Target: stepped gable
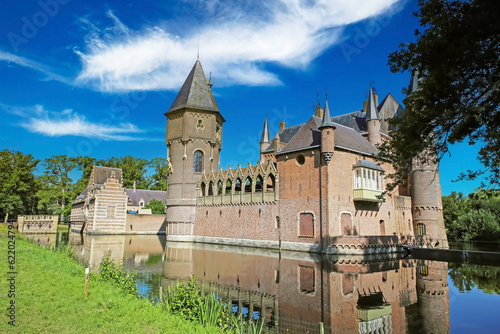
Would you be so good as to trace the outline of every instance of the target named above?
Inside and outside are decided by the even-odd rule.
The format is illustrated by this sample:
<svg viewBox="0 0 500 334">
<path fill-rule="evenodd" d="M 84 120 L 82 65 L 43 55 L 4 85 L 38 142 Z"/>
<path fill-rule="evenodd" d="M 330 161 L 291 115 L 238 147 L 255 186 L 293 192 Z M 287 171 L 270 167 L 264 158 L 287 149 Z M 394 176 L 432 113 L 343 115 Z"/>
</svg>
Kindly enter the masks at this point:
<svg viewBox="0 0 500 334">
<path fill-rule="evenodd" d="M 222 117 L 220 113 L 202 68 L 202 66 L 199 60 L 197 60 L 191 71 L 186 79 L 174 101 L 169 109 L 165 114 L 166 115 L 175 111 L 183 109 L 192 109 L 216 112 Z"/>
<path fill-rule="evenodd" d="M 90 179 L 91 184 L 95 186 L 95 187 L 99 187 L 103 185 L 111 176 L 111 175 L 114 170 L 115 176 L 115 177 L 120 185 L 122 182 L 122 172 L 121 168 L 117 168 L 98 166 L 94 165 L 92 173 Z"/>
</svg>

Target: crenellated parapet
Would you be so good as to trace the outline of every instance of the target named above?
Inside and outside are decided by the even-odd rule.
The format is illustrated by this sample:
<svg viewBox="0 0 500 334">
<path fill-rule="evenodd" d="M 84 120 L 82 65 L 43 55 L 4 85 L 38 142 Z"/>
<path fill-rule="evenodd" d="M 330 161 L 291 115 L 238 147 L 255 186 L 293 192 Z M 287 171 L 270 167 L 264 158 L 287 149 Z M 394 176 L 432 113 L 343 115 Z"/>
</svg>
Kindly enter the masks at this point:
<svg viewBox="0 0 500 334">
<path fill-rule="evenodd" d="M 264 203 L 271 203 L 275 202 L 279 199 L 278 172 L 274 163 L 270 159 L 266 163 L 258 162 L 256 166 L 251 166 L 249 162 L 246 168 L 239 166 L 233 170 L 229 165 L 227 170 L 218 169 L 218 171 L 204 172 L 200 180 L 197 185 L 197 205 L 201 206 Z"/>
</svg>

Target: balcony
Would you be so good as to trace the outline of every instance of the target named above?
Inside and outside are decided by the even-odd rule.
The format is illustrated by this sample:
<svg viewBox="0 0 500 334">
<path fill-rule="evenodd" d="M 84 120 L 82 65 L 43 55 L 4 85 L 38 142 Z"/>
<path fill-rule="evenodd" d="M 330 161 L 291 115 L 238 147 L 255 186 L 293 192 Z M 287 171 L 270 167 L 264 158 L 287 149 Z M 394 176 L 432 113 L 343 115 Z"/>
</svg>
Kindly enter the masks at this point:
<svg viewBox="0 0 500 334">
<path fill-rule="evenodd" d="M 385 196 L 383 195 L 383 191 L 379 190 L 363 189 L 354 189 L 353 196 L 353 200 L 356 201 L 363 201 L 376 202 L 380 203 L 385 201 Z"/>
</svg>

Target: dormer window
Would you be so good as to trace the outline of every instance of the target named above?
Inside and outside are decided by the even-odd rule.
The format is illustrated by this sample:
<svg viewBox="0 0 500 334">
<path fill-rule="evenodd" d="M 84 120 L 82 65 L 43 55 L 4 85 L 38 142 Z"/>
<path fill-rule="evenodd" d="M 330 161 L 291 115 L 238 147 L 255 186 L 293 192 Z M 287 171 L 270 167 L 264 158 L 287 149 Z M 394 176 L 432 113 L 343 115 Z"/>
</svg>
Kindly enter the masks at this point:
<svg viewBox="0 0 500 334">
<path fill-rule="evenodd" d="M 144 200 L 141 199 L 139 203 L 139 207 L 142 208 L 146 205 L 145 204 Z"/>
<path fill-rule="evenodd" d="M 358 201 L 383 202 L 384 182 L 384 176 L 383 178 L 384 170 L 379 164 L 365 160 L 360 160 L 353 166 L 354 188 L 354 193 L 353 200 Z"/>
</svg>

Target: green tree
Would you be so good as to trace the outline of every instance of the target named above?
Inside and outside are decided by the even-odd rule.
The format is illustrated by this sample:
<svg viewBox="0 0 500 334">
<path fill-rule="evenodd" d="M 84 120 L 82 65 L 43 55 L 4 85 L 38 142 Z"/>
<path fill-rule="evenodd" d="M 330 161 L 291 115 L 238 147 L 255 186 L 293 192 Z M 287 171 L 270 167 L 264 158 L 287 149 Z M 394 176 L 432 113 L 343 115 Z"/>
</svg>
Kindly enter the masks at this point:
<svg viewBox="0 0 500 334">
<path fill-rule="evenodd" d="M 9 215 L 13 216 L 21 214 L 32 214 L 36 212 L 37 203 L 37 199 L 35 195 L 39 185 L 34 174 L 37 164 L 41 161 L 28 154 L 26 155 L 17 151 L 10 151 L 5 149 L 0 152 L 0 214 L 6 222 Z"/>
<path fill-rule="evenodd" d="M 479 189 L 465 197 L 460 193 L 457 195 L 454 191 L 451 195 L 443 197 L 443 214 L 447 231 L 448 238 L 451 240 L 462 240 L 466 241 L 473 240 L 498 240 L 500 237 L 500 190 L 490 189 Z"/>
<path fill-rule="evenodd" d="M 44 164 L 45 168 L 43 181 L 46 185 L 46 189 L 50 189 L 50 187 L 55 187 L 58 191 L 58 198 L 60 201 L 61 215 L 68 214 L 68 210 L 71 210 L 70 206 L 66 207 L 67 201 L 70 205 L 72 198 L 71 188 L 72 184 L 72 180 L 69 176 L 70 172 L 74 170 L 77 166 L 77 159 L 63 155 L 53 156 L 44 160 Z M 39 196 L 43 195 L 41 192 Z"/>
<path fill-rule="evenodd" d="M 158 190 L 167 191 L 167 180 L 169 172 L 169 168 L 168 164 L 167 159 L 163 158 L 157 158 L 159 157 L 153 159 L 149 162 L 149 166 L 154 169 L 154 174 L 150 178 L 150 185 L 149 189 L 154 190 Z"/>
<path fill-rule="evenodd" d="M 389 56 L 389 62 L 392 72 L 419 71 L 418 89 L 409 89 L 405 104 L 408 111 L 394 121 L 399 128 L 393 135 L 393 140 L 385 142 L 381 147 L 380 157 L 392 160 L 398 171 L 392 176 L 394 180 L 393 186 L 398 183 L 403 183 L 407 180 L 412 158 L 421 152 L 430 151 L 439 160 L 448 150 L 448 145 L 466 140 L 471 144 L 481 144 L 478 159 L 485 167 L 480 170 L 470 170 L 459 175 L 459 179 L 474 179 L 483 174 L 491 184 L 499 184 L 500 176 L 500 23 L 500 7 L 497 0 L 455 0 L 418 0 L 419 10 L 414 15 L 419 18 L 422 29 L 415 31 L 416 42 L 401 44 L 400 49 Z"/>
<path fill-rule="evenodd" d="M 144 207 L 147 209 L 152 209 L 152 214 L 165 214 L 165 204 L 159 200 L 153 199 L 149 201 L 149 203 Z"/>
</svg>

